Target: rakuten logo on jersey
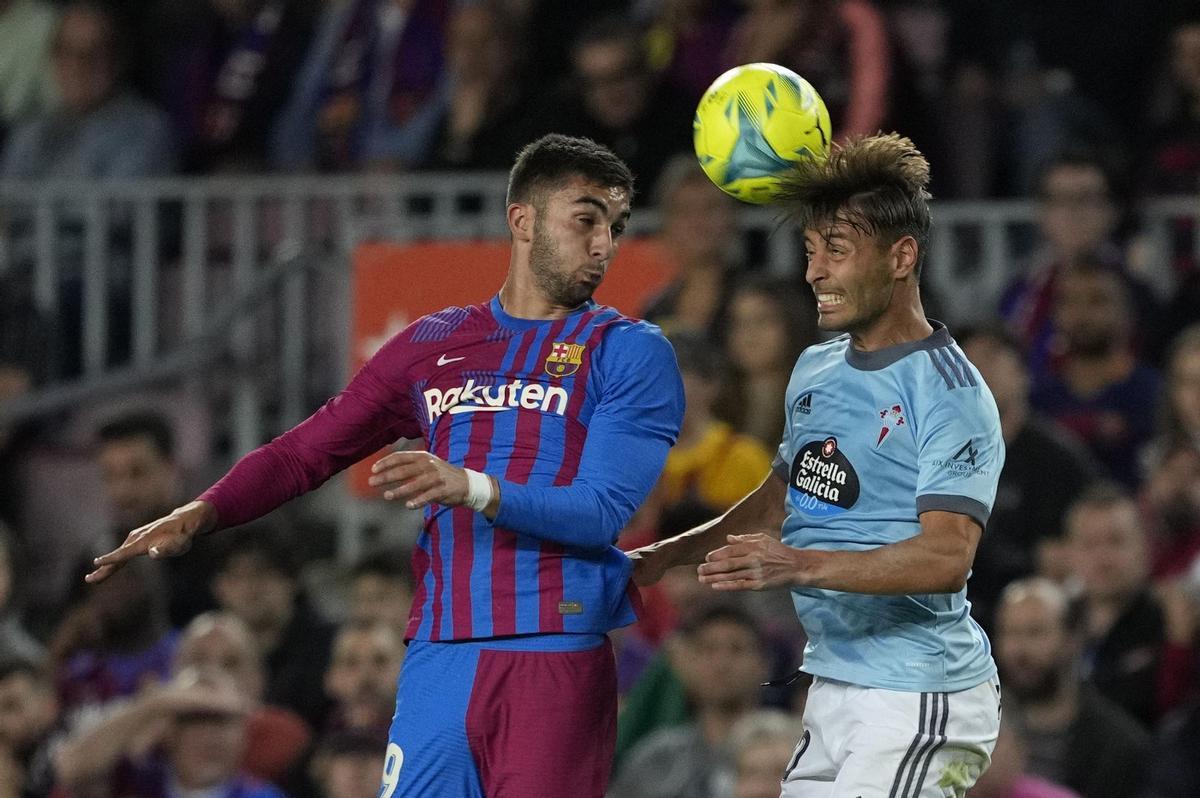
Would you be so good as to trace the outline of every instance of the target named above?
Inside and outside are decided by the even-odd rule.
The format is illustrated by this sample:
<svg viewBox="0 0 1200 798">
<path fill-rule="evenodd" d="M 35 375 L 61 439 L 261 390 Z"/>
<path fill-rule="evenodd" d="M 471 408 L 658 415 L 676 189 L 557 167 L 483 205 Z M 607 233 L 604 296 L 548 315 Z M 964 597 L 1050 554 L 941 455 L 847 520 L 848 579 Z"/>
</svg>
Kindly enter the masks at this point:
<svg viewBox="0 0 1200 798">
<path fill-rule="evenodd" d="M 479 412 L 498 412 L 521 408 L 565 415 L 569 397 L 565 389 L 558 386 L 546 386 L 537 383 L 525 384 L 520 379 L 499 385 L 479 385 L 472 379 L 468 379 L 465 385 L 445 390 L 430 388 L 423 393 L 430 422 L 445 413 L 455 414 Z"/>
</svg>

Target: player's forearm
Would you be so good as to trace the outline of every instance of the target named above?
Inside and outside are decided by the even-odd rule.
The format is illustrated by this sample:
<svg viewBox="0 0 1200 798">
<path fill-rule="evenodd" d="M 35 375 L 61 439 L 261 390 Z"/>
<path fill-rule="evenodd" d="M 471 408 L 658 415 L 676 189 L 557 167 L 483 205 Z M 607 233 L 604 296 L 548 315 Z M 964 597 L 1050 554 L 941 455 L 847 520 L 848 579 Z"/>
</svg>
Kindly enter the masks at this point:
<svg viewBox="0 0 1200 798">
<path fill-rule="evenodd" d="M 672 538 L 654 543 L 641 549 L 642 553 L 660 560 L 664 569 L 681 565 L 704 563 L 706 554 L 726 544 L 727 535 L 763 532 L 778 538 L 786 515 L 784 506 L 786 486 L 774 472 L 768 474 L 760 486 L 719 517 Z"/>
<path fill-rule="evenodd" d="M 955 545 L 932 546 L 919 535 L 907 540 L 864 551 L 831 551 L 807 549 L 797 550 L 796 586 L 858 593 L 893 595 L 933 593 L 956 593 L 965 585 L 973 552 Z"/>
<path fill-rule="evenodd" d="M 495 524 L 532 537 L 568 546 L 587 548 L 599 548 L 611 545 L 632 516 L 637 504 L 624 498 L 620 493 L 584 484 L 548 487 L 522 485 L 498 479 L 499 493 L 496 512 L 492 515 Z"/>
</svg>

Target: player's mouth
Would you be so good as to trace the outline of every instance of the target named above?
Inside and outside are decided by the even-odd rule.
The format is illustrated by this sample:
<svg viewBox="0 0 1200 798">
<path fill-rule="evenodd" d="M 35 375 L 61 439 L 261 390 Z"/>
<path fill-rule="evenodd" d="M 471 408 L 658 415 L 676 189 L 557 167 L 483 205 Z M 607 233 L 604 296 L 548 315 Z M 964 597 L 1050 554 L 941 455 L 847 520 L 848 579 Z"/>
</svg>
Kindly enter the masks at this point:
<svg viewBox="0 0 1200 798">
<path fill-rule="evenodd" d="M 817 302 L 818 311 L 825 313 L 845 304 L 845 297 L 839 294 L 822 292 L 816 292 L 815 295 Z"/>
</svg>

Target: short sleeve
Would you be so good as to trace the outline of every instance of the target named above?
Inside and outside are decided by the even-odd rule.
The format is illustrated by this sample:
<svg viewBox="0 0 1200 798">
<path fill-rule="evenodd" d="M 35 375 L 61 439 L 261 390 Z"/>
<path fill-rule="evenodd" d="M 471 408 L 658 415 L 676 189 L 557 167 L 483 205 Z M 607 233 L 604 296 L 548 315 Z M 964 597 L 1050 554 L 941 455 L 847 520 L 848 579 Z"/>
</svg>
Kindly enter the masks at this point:
<svg viewBox="0 0 1200 798">
<path fill-rule="evenodd" d="M 932 510 L 941 510 L 966 514 L 985 527 L 992 508 L 1005 453 L 997 409 L 989 392 L 985 388 L 965 387 L 946 391 L 936 398 L 929 410 L 922 418 L 918 434 L 918 478 L 916 502 L 918 514 Z"/>
</svg>

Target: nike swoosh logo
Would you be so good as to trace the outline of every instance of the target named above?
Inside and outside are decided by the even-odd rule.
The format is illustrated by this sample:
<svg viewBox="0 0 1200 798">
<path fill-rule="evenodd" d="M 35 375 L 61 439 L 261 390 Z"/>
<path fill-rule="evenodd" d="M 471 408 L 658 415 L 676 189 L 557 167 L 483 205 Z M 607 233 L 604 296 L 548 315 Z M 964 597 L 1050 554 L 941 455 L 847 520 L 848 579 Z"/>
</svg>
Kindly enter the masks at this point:
<svg viewBox="0 0 1200 798">
<path fill-rule="evenodd" d="M 515 409 L 515 408 L 504 406 L 500 407 L 467 405 L 455 405 L 448 410 L 449 414 L 457 414 L 477 412 L 500 412 Z"/>
<path fill-rule="evenodd" d="M 465 356 L 456 357 L 452 358 L 447 358 L 444 354 L 439 357 L 437 361 L 437 366 L 444 366 L 451 363 L 463 360 L 465 359 Z"/>
</svg>

